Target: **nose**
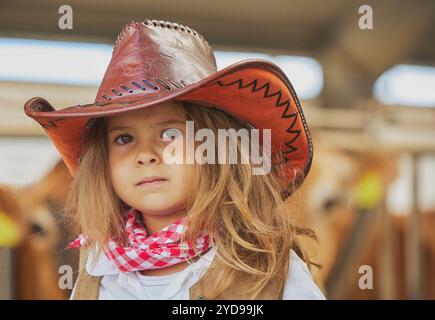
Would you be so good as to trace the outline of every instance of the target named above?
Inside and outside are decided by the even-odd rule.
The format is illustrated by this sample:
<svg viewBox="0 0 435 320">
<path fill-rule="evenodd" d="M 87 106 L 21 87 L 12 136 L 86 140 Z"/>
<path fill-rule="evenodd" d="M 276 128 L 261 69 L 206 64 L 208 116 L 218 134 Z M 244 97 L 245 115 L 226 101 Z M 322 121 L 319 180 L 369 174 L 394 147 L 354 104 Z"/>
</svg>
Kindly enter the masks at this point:
<svg viewBox="0 0 435 320">
<path fill-rule="evenodd" d="M 136 166 L 153 164 L 157 164 L 161 163 L 159 153 L 153 147 L 148 145 L 149 146 L 142 146 L 140 150 L 138 152 L 136 159 Z"/>
</svg>

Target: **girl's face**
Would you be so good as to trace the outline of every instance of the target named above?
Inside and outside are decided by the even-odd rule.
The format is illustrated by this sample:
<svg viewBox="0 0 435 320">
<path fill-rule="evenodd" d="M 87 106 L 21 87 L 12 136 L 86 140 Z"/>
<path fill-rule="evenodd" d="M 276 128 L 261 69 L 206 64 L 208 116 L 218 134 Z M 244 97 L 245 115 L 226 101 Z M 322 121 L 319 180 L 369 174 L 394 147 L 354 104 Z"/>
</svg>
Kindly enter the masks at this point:
<svg viewBox="0 0 435 320">
<path fill-rule="evenodd" d="M 111 182 L 116 193 L 126 204 L 139 210 L 146 216 L 163 217 L 178 215 L 184 208 L 187 194 L 185 182 L 189 174 L 190 166 L 181 164 L 167 164 L 163 158 L 163 150 L 172 141 L 165 141 L 164 138 L 177 135 L 176 141 L 183 141 L 186 128 L 186 117 L 180 102 L 167 102 L 159 105 L 125 113 L 121 115 L 107 118 L 107 134 L 108 154 Z M 140 184 L 141 180 L 152 178 L 163 179 L 159 181 Z"/>
</svg>

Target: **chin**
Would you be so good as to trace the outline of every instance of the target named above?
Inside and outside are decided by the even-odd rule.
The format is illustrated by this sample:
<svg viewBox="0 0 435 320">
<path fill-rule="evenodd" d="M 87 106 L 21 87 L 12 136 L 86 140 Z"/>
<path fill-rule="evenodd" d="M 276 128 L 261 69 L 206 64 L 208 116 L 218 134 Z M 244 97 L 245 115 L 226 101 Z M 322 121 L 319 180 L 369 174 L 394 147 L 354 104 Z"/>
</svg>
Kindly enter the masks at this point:
<svg viewBox="0 0 435 320">
<path fill-rule="evenodd" d="M 144 214 L 146 215 L 147 214 L 155 216 L 162 216 L 169 215 L 175 213 L 174 209 L 166 207 L 159 207 L 153 206 L 155 207 L 150 207 L 142 208 L 140 211 Z"/>
<path fill-rule="evenodd" d="M 146 201 L 148 202 L 142 203 L 139 207 L 141 212 L 145 214 L 160 215 L 166 215 L 170 214 L 177 213 L 183 208 L 183 205 L 179 203 L 173 203 L 169 200 L 174 200 L 172 199 L 168 199 L 166 198 L 158 201 L 155 200 L 151 202 Z"/>
</svg>

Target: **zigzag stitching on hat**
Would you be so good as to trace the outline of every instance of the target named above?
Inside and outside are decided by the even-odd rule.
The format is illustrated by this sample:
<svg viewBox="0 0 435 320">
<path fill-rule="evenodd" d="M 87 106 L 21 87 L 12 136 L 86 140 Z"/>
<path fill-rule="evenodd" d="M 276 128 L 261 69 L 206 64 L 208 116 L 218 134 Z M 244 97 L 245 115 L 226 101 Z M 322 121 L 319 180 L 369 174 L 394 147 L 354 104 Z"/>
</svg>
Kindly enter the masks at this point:
<svg viewBox="0 0 435 320">
<path fill-rule="evenodd" d="M 244 85 L 241 78 L 234 81 L 225 84 L 220 80 L 207 84 L 206 87 L 211 86 L 217 84 L 222 87 L 229 86 L 236 84 L 238 85 L 238 89 L 244 89 L 252 86 L 251 92 L 257 92 L 265 88 L 263 98 L 269 98 L 275 96 L 277 96 L 276 102 L 274 107 L 281 107 L 286 105 L 285 109 L 281 116 L 282 119 L 289 118 L 293 118 L 292 122 L 289 128 L 285 131 L 295 136 L 290 140 L 284 144 L 290 149 L 284 152 L 286 154 L 293 153 L 299 149 L 291 144 L 300 136 L 301 131 L 300 129 L 292 130 L 296 123 L 298 113 L 296 112 L 288 115 L 286 114 L 290 106 L 290 101 L 288 98 L 285 102 L 281 102 L 282 96 L 282 90 L 278 90 L 278 91 L 269 95 L 270 86 L 270 82 L 266 82 L 263 86 L 257 87 L 258 83 L 258 79 L 255 79 L 251 82 Z M 288 160 L 286 157 L 285 159 L 286 163 Z"/>
</svg>

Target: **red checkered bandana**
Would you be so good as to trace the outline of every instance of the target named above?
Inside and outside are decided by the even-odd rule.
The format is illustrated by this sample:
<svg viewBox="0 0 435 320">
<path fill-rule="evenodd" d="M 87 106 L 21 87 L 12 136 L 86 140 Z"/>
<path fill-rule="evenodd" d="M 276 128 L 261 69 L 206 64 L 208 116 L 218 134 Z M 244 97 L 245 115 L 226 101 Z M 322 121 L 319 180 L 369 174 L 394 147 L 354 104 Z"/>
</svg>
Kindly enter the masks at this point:
<svg viewBox="0 0 435 320">
<path fill-rule="evenodd" d="M 181 263 L 207 251 L 210 246 L 210 242 L 209 235 L 204 232 L 200 237 L 196 239 L 196 249 L 190 241 L 181 242 L 181 236 L 185 228 L 183 217 L 148 237 L 144 226 L 141 220 L 141 213 L 133 208 L 127 214 L 125 230 L 127 235 L 128 242 L 126 246 L 122 246 L 110 238 L 107 246 L 104 251 L 109 260 L 111 260 L 121 272 L 132 272 L 144 270 L 162 268 Z M 78 247 L 84 244 L 83 236 L 79 238 L 71 243 L 68 247 Z"/>
</svg>

